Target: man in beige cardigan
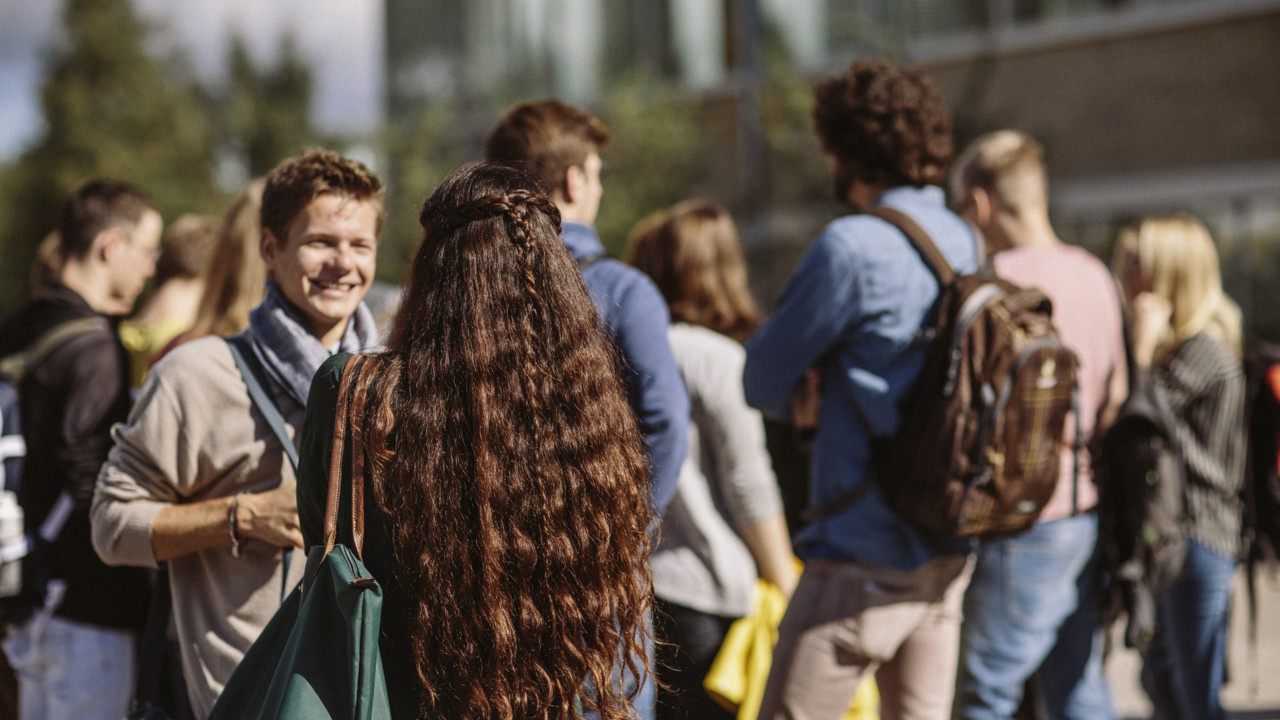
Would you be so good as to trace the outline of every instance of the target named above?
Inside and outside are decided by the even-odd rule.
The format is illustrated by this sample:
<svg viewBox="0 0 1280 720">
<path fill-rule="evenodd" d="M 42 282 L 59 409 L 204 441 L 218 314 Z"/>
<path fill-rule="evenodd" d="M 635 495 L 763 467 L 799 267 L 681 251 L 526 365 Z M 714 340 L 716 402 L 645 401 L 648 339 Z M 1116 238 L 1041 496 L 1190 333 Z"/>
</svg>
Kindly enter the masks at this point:
<svg viewBox="0 0 1280 720">
<path fill-rule="evenodd" d="M 284 448 L 251 397 L 225 340 L 211 336 L 178 347 L 154 367 L 127 422 L 113 428 L 114 446 L 100 474 L 92 508 L 94 546 L 109 564 L 151 566 L 168 563 L 173 611 L 188 694 L 197 717 L 206 717 L 236 665 L 279 606 L 283 592 L 301 577 L 304 562 L 287 562 L 286 549 L 303 544 L 296 511 L 295 476 Z M 373 280 L 384 193 L 382 182 L 364 166 L 326 150 L 309 150 L 285 161 L 269 175 L 263 197 L 260 253 L 270 273 L 266 300 L 251 313 L 250 328 L 242 332 L 268 381 L 266 389 L 294 438 L 298 437 L 311 377 L 331 351 L 361 351 L 377 344 L 376 324 L 362 300 Z"/>
</svg>

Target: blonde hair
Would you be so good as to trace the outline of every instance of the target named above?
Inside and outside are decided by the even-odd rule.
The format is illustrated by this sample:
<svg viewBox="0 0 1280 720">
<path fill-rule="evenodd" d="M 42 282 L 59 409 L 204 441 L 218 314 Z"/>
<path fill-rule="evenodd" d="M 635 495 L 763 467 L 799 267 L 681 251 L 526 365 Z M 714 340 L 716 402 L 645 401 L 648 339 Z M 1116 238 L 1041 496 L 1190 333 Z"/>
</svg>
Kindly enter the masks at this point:
<svg viewBox="0 0 1280 720">
<path fill-rule="evenodd" d="M 223 215 L 219 235 L 204 273 L 205 288 L 193 326 L 183 339 L 190 340 L 209 335 L 231 336 L 248 326 L 250 310 L 257 306 L 265 296 L 266 268 L 258 252 L 261 229 L 259 216 L 266 179 L 260 178 L 251 182 L 238 193 Z"/>
<path fill-rule="evenodd" d="M 1043 147 L 1028 135 L 1014 130 L 1000 130 L 979 136 L 959 155 L 951 174 L 950 185 L 953 201 L 958 204 L 965 202 L 969 191 L 974 188 L 983 188 L 996 200 L 1015 212 L 1032 208 L 1045 208 L 1047 204 L 1047 176 Z"/>
<path fill-rule="evenodd" d="M 1222 290 L 1219 258 L 1209 231 L 1199 220 L 1185 212 L 1142 219 L 1123 229 L 1118 237 L 1112 264 L 1129 304 L 1141 292 L 1151 292 L 1169 303 L 1172 311 L 1165 338 L 1157 347 L 1156 357 L 1163 357 L 1194 335 L 1203 333 L 1220 342 L 1238 358 L 1241 354 L 1241 314 L 1237 305 Z"/>
<path fill-rule="evenodd" d="M 748 286 L 747 268 L 736 228 L 727 210 L 713 202 L 695 199 L 686 201 L 651 215 L 636 225 L 629 237 L 625 260 L 652 278 L 667 301 L 673 319 L 705 327 L 742 342 L 751 336 L 759 321 L 759 312 Z"/>
</svg>

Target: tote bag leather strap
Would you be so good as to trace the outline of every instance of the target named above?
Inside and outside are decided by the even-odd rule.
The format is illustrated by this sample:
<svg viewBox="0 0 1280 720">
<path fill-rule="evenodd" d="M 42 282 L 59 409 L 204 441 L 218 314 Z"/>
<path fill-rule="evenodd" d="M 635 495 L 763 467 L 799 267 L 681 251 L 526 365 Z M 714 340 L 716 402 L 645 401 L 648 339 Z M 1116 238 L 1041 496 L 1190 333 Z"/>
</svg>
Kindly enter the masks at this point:
<svg viewBox="0 0 1280 720">
<path fill-rule="evenodd" d="M 351 500 L 353 548 L 358 558 L 362 559 L 364 531 L 364 489 L 363 414 L 369 383 L 360 383 L 359 379 L 367 360 L 367 356 L 356 355 L 348 361 L 342 373 L 334 417 L 334 428 L 329 470 L 329 481 L 326 504 L 325 525 L 325 552 L 331 551 L 336 543 L 337 530 L 342 480 L 343 457 L 348 429 L 351 435 Z"/>
</svg>

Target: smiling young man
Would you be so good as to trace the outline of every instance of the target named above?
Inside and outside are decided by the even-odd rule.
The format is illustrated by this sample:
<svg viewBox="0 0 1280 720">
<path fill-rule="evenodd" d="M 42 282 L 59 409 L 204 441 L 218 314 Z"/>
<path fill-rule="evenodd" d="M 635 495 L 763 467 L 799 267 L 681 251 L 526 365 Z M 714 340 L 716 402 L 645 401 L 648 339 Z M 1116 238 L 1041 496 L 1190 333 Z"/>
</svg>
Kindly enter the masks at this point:
<svg viewBox="0 0 1280 720">
<path fill-rule="evenodd" d="M 253 401 L 225 340 L 210 336 L 178 347 L 152 369 L 128 422 L 113 429 L 114 446 L 100 474 L 93 504 L 93 541 L 98 552 L 107 563 L 147 566 L 168 562 L 173 611 L 189 698 L 197 717 L 206 717 L 235 666 L 278 608 L 283 591 L 302 577 L 303 561 L 286 562 L 286 549 L 303 544 L 296 509 L 294 472 L 284 448 Z M 327 150 L 309 150 L 285 161 L 269 175 L 263 197 L 260 254 L 270 273 L 265 301 L 251 312 L 249 329 L 239 334 L 268 378 L 266 390 L 297 439 L 313 373 L 332 352 L 364 350 L 378 344 L 374 319 L 362 301 L 373 280 L 385 189 L 379 179 L 362 165 Z"/>
</svg>

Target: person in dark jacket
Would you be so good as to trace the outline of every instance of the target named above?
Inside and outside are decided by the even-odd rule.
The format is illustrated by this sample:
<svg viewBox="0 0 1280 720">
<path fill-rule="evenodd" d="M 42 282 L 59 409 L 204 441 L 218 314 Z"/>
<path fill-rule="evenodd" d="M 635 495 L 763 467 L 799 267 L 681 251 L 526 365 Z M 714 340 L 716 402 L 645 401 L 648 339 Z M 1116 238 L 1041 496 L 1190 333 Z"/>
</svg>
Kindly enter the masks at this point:
<svg viewBox="0 0 1280 720">
<path fill-rule="evenodd" d="M 20 493 L 27 536 L 36 539 L 23 590 L 40 609 L 13 630 L 4 646 L 20 682 L 20 718 L 30 720 L 48 717 L 117 720 L 127 712 L 133 689 L 135 634 L 145 620 L 149 597 L 148 577 L 142 568 L 110 568 L 99 559 L 91 544 L 89 511 L 98 472 L 111 445 L 110 426 L 126 419 L 130 404 L 127 357 L 115 331 L 117 320 L 128 312 L 153 271 L 162 228 L 161 215 L 140 190 L 113 180 L 91 180 L 76 188 L 64 205 L 60 227 L 60 253 L 63 259 L 56 283 L 35 296 L 0 325 L 0 358 L 28 352 L 28 363 L 18 383 L 23 431 L 28 450 Z M 30 355 L 38 349 L 41 359 L 32 363 Z"/>
</svg>

